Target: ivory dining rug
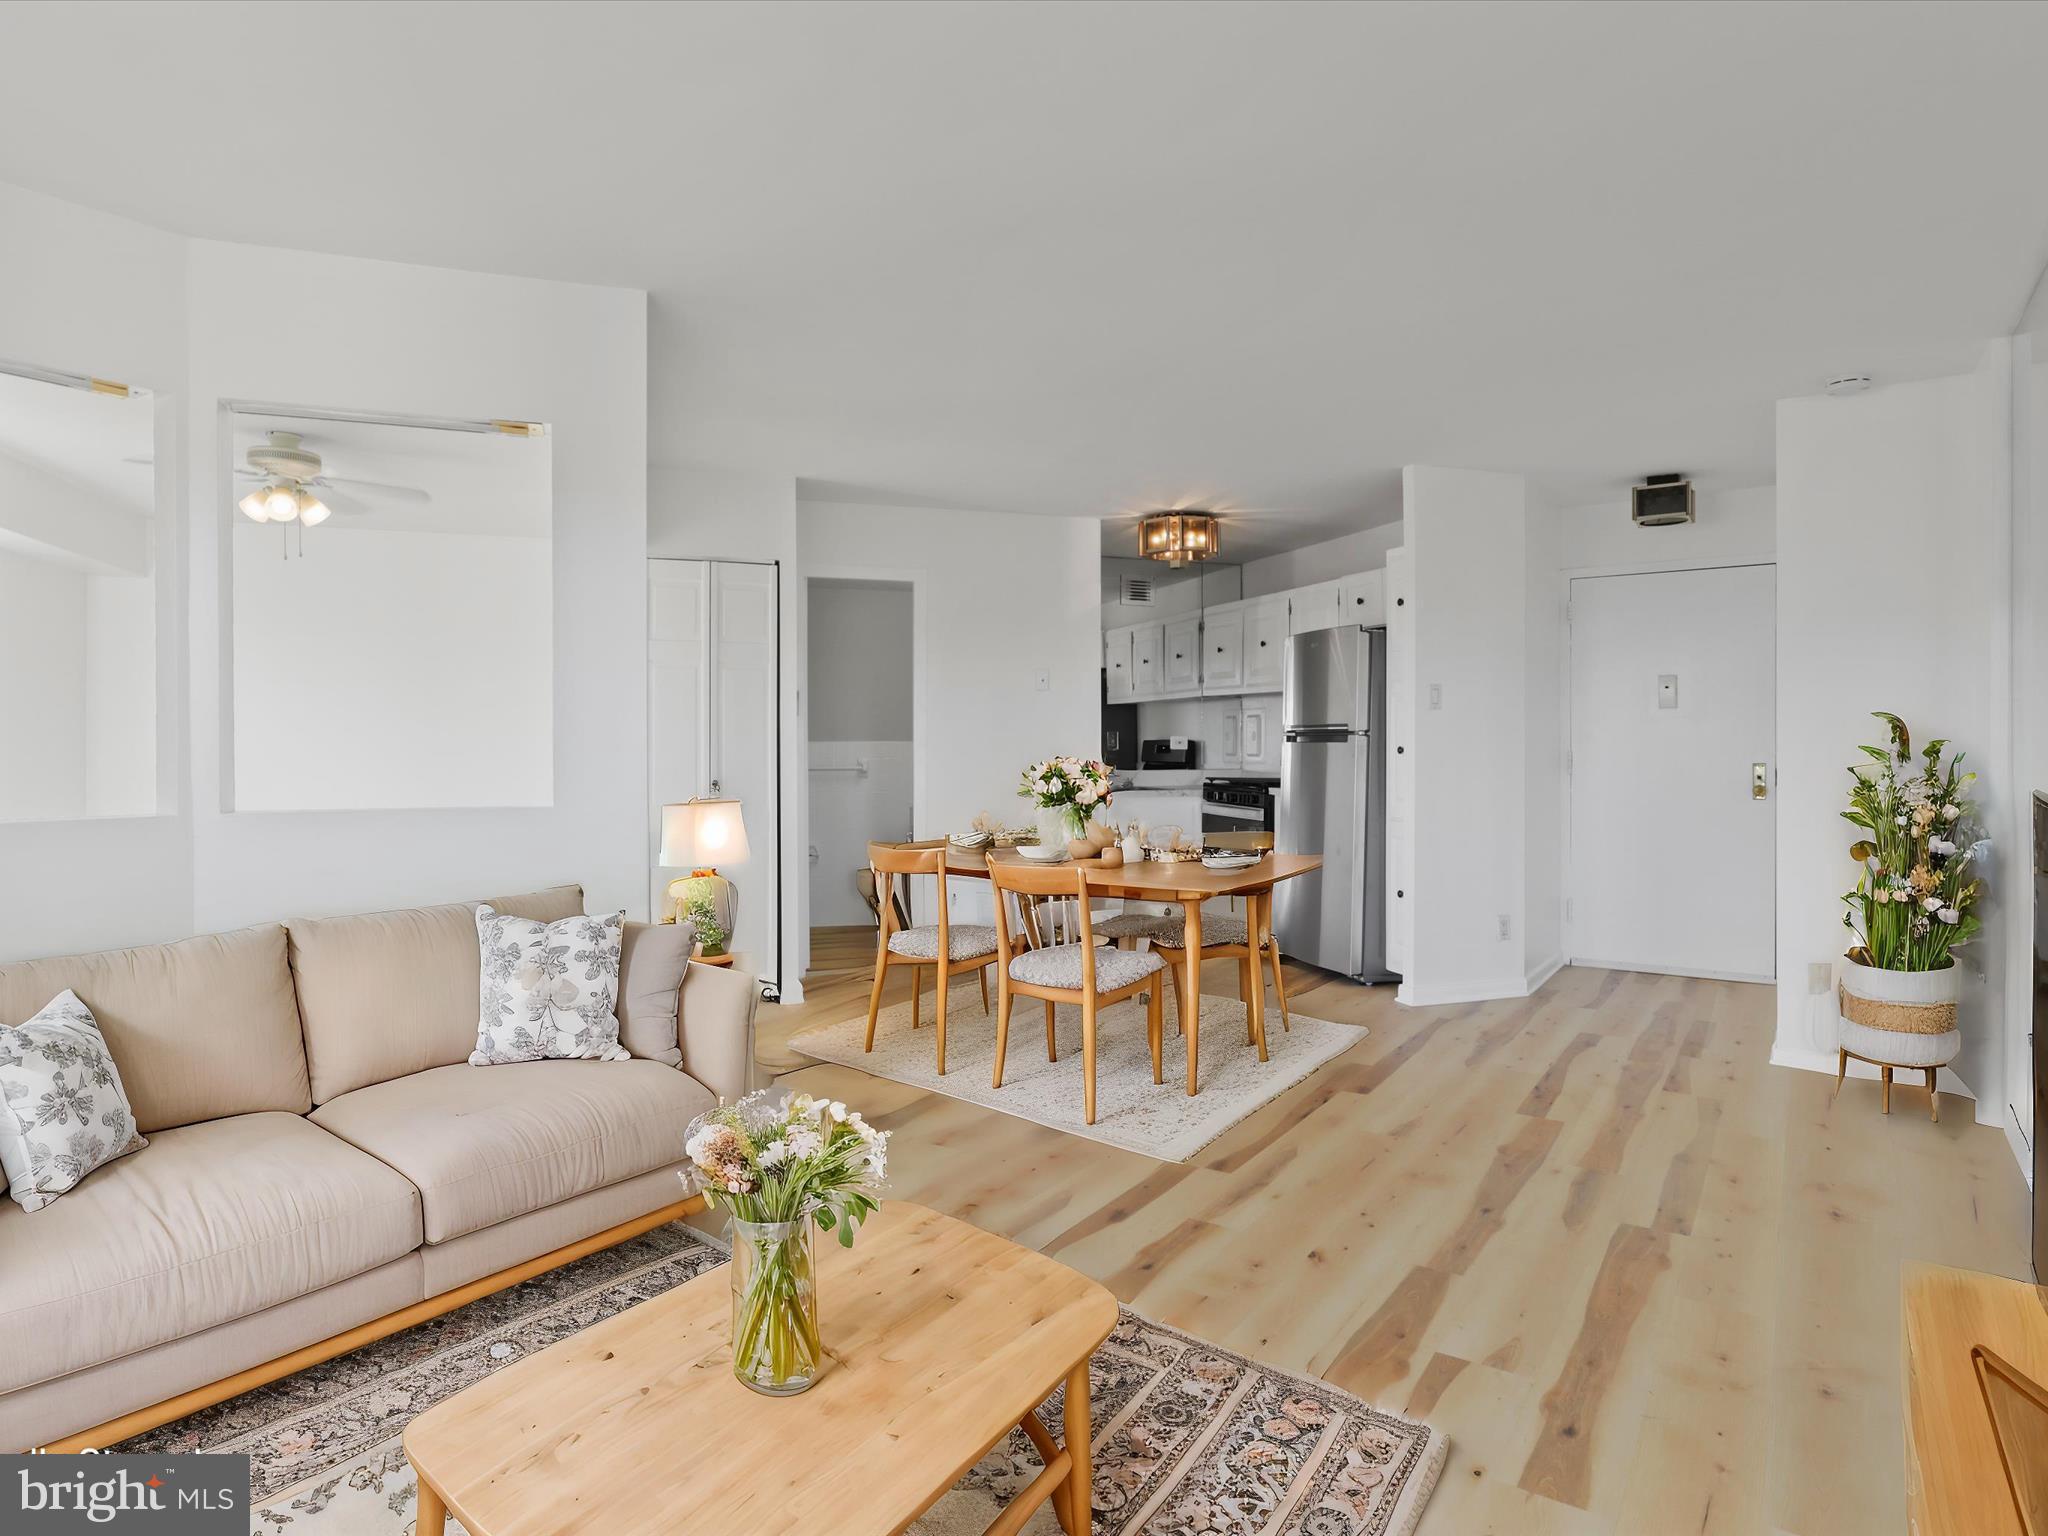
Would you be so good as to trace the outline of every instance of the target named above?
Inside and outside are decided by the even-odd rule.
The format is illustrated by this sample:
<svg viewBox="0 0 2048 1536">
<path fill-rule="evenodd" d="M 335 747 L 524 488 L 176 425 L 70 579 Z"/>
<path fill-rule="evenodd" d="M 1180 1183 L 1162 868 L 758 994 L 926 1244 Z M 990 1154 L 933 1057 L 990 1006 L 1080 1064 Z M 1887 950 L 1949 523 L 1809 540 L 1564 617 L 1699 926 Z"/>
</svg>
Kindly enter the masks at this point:
<svg viewBox="0 0 2048 1536">
<path fill-rule="evenodd" d="M 936 1074 L 932 998 L 922 1000 L 919 1029 L 910 1029 L 910 1003 L 889 1004 L 878 1017 L 874 1051 L 864 1053 L 865 1011 L 847 1021 L 806 1030 L 788 1041 L 793 1051 L 987 1107 L 1074 1134 L 1167 1161 L 1185 1162 L 1224 1132 L 1368 1036 L 1367 1028 L 1292 1013 L 1292 1030 L 1282 1029 L 1278 1008 L 1269 998 L 1266 1012 L 1267 1062 L 1245 1043 L 1245 1006 L 1233 997 L 1203 996 L 1198 1095 L 1185 1094 L 1185 1041 L 1175 1032 L 1173 999 L 1165 1001 L 1164 1084 L 1153 1083 L 1143 998 L 1116 1003 L 1097 1017 L 1097 1120 L 1084 1122 L 1080 1009 L 1066 1004 L 1056 1008 L 1057 1062 L 1046 1060 L 1043 1001 L 1018 997 L 1013 1006 L 1003 1088 L 993 1089 L 994 1019 L 983 1013 L 978 987 L 972 980 L 950 990 L 946 1076 Z"/>
<path fill-rule="evenodd" d="M 1448 1442 L 1431 1427 L 1372 1407 L 1320 1382 L 1260 1365 L 1125 1310 L 1091 1366 L 1096 1536 L 1409 1536 L 1442 1468 Z M 299 1536 L 408 1536 L 415 1528 L 416 1485 L 400 1439 L 411 1418 L 493 1371 L 725 1262 L 725 1251 L 713 1240 L 678 1222 L 117 1446 L 129 1452 L 246 1452 L 253 1468 L 251 1532 Z M 1042 1465 L 1020 1429 L 995 1448 L 911 1528 L 914 1536 L 965 1536 L 985 1529 L 996 1507 Z M 1050 1508 L 1041 1508 L 1025 1528 L 1033 1536 L 1058 1536 Z M 1041 1411 L 1056 1440 L 1061 1435 L 1058 1397 Z"/>
</svg>

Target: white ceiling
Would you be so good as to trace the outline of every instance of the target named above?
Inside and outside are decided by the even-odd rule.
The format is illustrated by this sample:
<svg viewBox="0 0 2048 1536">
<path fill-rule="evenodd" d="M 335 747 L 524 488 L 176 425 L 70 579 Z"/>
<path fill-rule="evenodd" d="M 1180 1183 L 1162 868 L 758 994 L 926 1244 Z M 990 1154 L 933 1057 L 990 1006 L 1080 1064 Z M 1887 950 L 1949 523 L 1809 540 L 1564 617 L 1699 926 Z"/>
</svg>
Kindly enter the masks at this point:
<svg viewBox="0 0 2048 1536">
<path fill-rule="evenodd" d="M 1334 5 L 607 5 L 141 6 L 0 9 L 0 178 L 195 234 L 646 288 L 653 298 L 652 454 L 742 464 L 941 504 L 1093 516 L 1189 502 L 1244 510 L 1225 535 L 1243 556 L 1396 516 L 1398 466 L 1415 461 L 1527 471 L 1567 500 L 1591 500 L 1667 467 L 1728 487 L 1772 478 L 1772 402 L 1851 368 L 1888 380 L 1960 369 L 2014 320 L 2048 251 L 2048 6 L 1995 4 Z"/>
</svg>

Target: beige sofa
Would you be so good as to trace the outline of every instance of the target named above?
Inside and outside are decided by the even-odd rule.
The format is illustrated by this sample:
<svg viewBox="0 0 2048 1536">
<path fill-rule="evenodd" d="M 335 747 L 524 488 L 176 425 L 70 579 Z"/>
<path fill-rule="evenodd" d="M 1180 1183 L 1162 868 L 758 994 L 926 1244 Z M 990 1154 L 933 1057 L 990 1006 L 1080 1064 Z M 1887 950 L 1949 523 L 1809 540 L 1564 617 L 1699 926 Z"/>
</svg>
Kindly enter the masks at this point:
<svg viewBox="0 0 2048 1536">
<path fill-rule="evenodd" d="M 507 1272 L 549 1255 L 561 1263 L 598 1233 L 613 1242 L 675 1214 L 686 1123 L 703 1108 L 749 1087 L 757 983 L 742 972 L 690 965 L 681 988 L 680 1067 L 649 1059 L 466 1066 L 476 1035 L 479 962 L 472 903 L 359 916 L 293 921 L 153 947 L 0 966 L 0 1020 L 20 1023 L 68 987 L 97 1015 L 149 1146 L 91 1173 L 78 1187 L 33 1214 L 0 1197 L 0 1451 L 48 1445 L 117 1420 L 132 1434 L 173 1398 L 188 1412 L 228 1378 L 282 1374 L 282 1359 L 356 1330 L 355 1343 L 521 1277 Z M 582 890 L 574 886 L 491 902 L 499 910 L 548 921 L 582 911 Z M 629 933 L 622 992 L 632 987 L 634 935 Z"/>
</svg>

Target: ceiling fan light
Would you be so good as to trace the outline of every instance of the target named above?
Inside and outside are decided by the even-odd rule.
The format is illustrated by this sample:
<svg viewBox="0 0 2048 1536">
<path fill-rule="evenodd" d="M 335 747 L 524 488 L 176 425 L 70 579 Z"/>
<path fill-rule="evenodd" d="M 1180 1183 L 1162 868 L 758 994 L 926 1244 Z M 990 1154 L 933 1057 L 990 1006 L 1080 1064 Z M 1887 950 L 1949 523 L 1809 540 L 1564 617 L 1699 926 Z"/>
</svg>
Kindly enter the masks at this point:
<svg viewBox="0 0 2048 1536">
<path fill-rule="evenodd" d="M 302 489 L 298 494 L 296 506 L 302 523 L 307 527 L 316 526 L 325 521 L 331 514 L 331 509 L 315 495 Z"/>
<path fill-rule="evenodd" d="M 290 488 L 280 484 L 272 487 L 266 496 L 266 509 L 271 521 L 292 522 L 298 515 L 298 502 Z"/>
<path fill-rule="evenodd" d="M 241 512 L 255 522 L 262 523 L 269 521 L 270 516 L 267 503 L 267 493 L 261 488 L 248 494 L 239 501 L 238 507 Z"/>
</svg>

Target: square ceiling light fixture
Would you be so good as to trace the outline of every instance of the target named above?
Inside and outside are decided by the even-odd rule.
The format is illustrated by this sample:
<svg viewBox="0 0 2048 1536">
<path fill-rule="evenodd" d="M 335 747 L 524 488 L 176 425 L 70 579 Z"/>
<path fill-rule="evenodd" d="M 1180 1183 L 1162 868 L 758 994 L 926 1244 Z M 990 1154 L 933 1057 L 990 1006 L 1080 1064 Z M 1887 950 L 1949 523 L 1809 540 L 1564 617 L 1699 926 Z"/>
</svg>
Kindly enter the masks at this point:
<svg viewBox="0 0 2048 1536">
<path fill-rule="evenodd" d="M 1220 549 L 1218 520 L 1213 513 L 1194 511 L 1148 513 L 1141 520 L 1139 528 L 1139 551 L 1142 556 L 1167 562 L 1172 568 L 1212 558 Z"/>
</svg>

